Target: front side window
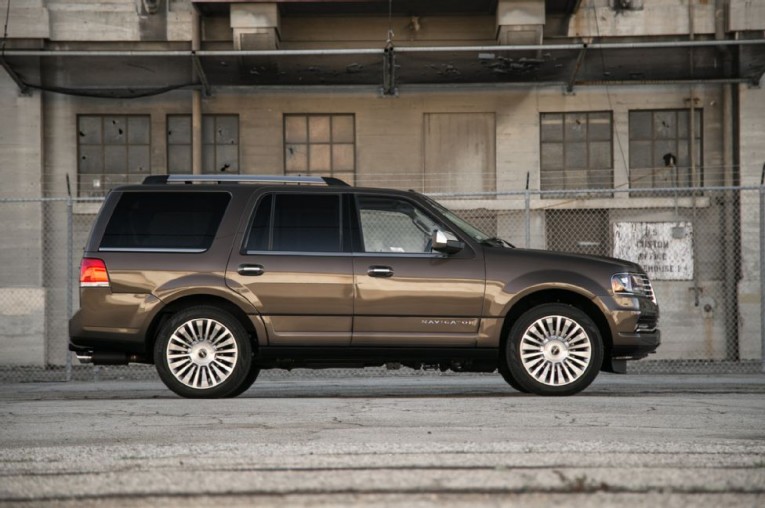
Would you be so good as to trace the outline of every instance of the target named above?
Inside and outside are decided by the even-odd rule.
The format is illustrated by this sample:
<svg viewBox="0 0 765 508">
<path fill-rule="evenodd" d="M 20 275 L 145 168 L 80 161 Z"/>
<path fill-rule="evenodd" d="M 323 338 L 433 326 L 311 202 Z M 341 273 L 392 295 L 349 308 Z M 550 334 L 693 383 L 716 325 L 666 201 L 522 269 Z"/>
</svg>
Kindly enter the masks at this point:
<svg viewBox="0 0 765 508">
<path fill-rule="evenodd" d="M 202 174 L 239 174 L 239 115 L 204 115 L 202 119 Z M 168 174 L 192 174 L 192 115 L 168 115 L 167 120 Z"/>
<path fill-rule="evenodd" d="M 223 192 L 126 192 L 120 197 L 108 223 L 100 246 L 100 250 L 157 251 L 183 251 L 200 252 L 208 249 L 211 245 L 231 196 Z"/>
<path fill-rule="evenodd" d="M 430 240 L 433 230 L 438 228 L 438 224 L 427 215 L 407 201 L 402 199 L 378 196 L 358 196 L 358 207 L 364 253 L 426 253 L 431 252 Z"/>
<path fill-rule="evenodd" d="M 609 189 L 613 187 L 612 126 L 612 116 L 610 112 L 577 112 L 575 113 L 540 113 L 541 164 L 541 190 Z"/>
<path fill-rule="evenodd" d="M 341 232 L 341 204 L 339 195 L 331 194 L 300 194 L 278 193 L 262 197 L 257 207 L 249 233 L 246 248 L 247 252 L 271 251 L 280 252 L 341 252 L 343 248 L 343 240 Z"/>
<path fill-rule="evenodd" d="M 150 152 L 150 115 L 79 115 L 77 119 L 78 175 L 78 195 L 85 197 L 105 196 L 114 187 L 131 183 L 141 183 L 146 176 L 151 175 Z"/>
<path fill-rule="evenodd" d="M 630 189 L 645 188 L 689 187 L 693 185 L 694 175 L 691 167 L 690 154 L 692 150 L 696 151 L 695 164 L 698 169 L 702 164 L 702 111 L 695 110 L 693 142 L 691 140 L 691 130 L 689 124 L 690 110 L 647 110 L 629 112 Z M 697 168 L 697 182 L 701 183 L 700 172 Z"/>
</svg>

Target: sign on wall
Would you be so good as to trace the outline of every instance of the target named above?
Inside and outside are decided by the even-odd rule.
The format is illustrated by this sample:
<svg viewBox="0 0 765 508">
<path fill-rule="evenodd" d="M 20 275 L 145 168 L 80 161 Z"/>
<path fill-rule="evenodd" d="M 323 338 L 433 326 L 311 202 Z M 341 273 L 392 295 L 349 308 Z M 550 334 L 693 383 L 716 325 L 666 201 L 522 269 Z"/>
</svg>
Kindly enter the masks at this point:
<svg viewBox="0 0 765 508">
<path fill-rule="evenodd" d="M 616 222 L 614 226 L 614 239 L 613 256 L 639 263 L 644 268 L 651 279 L 658 280 L 689 280 L 693 279 L 694 264 L 692 243 L 693 239 L 692 222 Z"/>
</svg>

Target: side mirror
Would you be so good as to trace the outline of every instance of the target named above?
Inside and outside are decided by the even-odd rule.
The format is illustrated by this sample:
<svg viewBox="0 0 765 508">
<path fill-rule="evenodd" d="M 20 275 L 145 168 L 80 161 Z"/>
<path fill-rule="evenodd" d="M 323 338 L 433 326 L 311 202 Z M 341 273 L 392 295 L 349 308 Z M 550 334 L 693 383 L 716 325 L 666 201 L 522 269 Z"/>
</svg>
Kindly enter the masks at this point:
<svg viewBox="0 0 765 508">
<path fill-rule="evenodd" d="M 464 249 L 464 243 L 458 240 L 454 234 L 437 229 L 432 232 L 431 238 L 432 250 L 448 254 L 453 254 L 459 252 Z"/>
</svg>

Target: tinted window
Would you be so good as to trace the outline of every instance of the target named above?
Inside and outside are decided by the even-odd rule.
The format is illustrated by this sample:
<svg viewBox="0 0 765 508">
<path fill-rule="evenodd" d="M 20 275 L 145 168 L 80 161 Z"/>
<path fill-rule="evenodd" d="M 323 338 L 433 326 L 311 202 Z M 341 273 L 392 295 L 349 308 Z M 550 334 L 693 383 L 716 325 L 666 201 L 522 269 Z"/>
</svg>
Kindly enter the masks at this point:
<svg viewBox="0 0 765 508">
<path fill-rule="evenodd" d="M 336 195 L 312 194 L 276 194 L 264 198 L 258 206 L 247 243 L 248 251 L 266 250 L 290 252 L 342 252 L 342 242 L 340 214 L 340 197 Z"/>
<path fill-rule="evenodd" d="M 230 198 L 230 194 L 217 192 L 135 192 L 122 195 L 106 228 L 101 245 L 101 249 L 182 249 L 205 250 L 211 245 Z"/>
</svg>

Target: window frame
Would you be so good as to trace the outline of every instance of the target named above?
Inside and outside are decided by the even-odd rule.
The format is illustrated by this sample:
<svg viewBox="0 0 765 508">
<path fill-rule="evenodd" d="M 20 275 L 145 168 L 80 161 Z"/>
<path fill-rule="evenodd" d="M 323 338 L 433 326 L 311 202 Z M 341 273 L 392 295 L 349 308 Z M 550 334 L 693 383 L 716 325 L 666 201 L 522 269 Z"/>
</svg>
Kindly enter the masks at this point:
<svg viewBox="0 0 765 508">
<path fill-rule="evenodd" d="M 316 256 L 337 256 L 350 255 L 350 250 L 348 249 L 350 233 L 346 210 L 347 206 L 344 192 L 303 193 L 290 189 L 269 190 L 261 193 L 256 197 L 252 206 L 252 211 L 242 238 L 242 243 L 239 254 L 249 256 L 258 255 L 293 255 Z M 277 200 L 278 195 L 317 196 L 334 196 L 339 200 L 338 217 L 339 243 L 340 251 L 294 251 L 272 250 Z M 249 249 L 248 246 L 253 227 L 261 204 L 271 196 L 271 203 L 267 228 L 268 238 L 268 248 L 265 250 Z"/>
<path fill-rule="evenodd" d="M 234 197 L 230 192 L 222 190 L 187 191 L 168 191 L 133 191 L 121 192 L 115 201 L 99 237 L 97 249 L 98 252 L 126 252 L 149 253 L 170 253 L 201 254 L 209 251 L 215 243 L 215 239 L 225 219 Z M 226 201 L 222 205 L 222 209 L 217 220 L 217 224 L 214 229 L 214 233 L 205 247 L 149 247 L 103 246 L 108 230 L 118 211 L 123 200 L 129 196 L 136 196 L 140 195 L 147 196 L 161 194 L 173 195 L 186 194 L 194 197 L 195 201 L 199 199 L 199 193 L 215 194 L 226 197 Z"/>
<path fill-rule="evenodd" d="M 134 113 L 78 113 L 75 120 L 76 124 L 75 135 L 77 136 L 76 149 L 77 165 L 76 163 L 77 191 L 77 197 L 103 197 L 116 187 L 133 183 L 141 183 L 137 180 L 131 183 L 130 175 L 142 174 L 140 181 L 152 174 L 152 123 L 150 114 Z M 106 148 L 111 146 L 118 147 L 125 146 L 125 173 L 110 173 L 106 171 Z M 124 118 L 125 130 L 124 134 L 125 144 L 106 143 L 105 128 L 104 123 L 107 118 Z M 82 118 L 95 118 L 99 119 L 100 144 L 85 144 L 81 142 L 81 122 Z M 97 173 L 82 173 L 81 168 L 81 163 L 84 159 L 83 146 L 92 147 L 99 147 L 101 172 Z M 147 167 L 140 173 L 130 171 L 130 146 L 144 147 L 148 150 Z M 130 118 L 139 118 L 147 121 L 147 143 L 130 143 Z M 92 196 L 84 196 L 83 177 L 94 177 L 99 177 L 101 183 L 97 194 L 90 186 Z M 123 177 L 123 181 L 110 187 L 106 185 L 106 175 L 118 175 Z"/>
<path fill-rule="evenodd" d="M 629 150 L 628 171 L 628 183 L 631 197 L 642 192 L 649 192 L 654 189 L 667 188 L 663 186 L 656 186 L 656 179 L 657 169 L 666 169 L 666 166 L 632 167 L 633 149 L 632 142 L 651 142 L 651 158 L 653 159 L 658 142 L 670 140 L 674 142 L 676 152 L 679 152 L 680 142 L 685 141 L 687 146 L 688 160 L 688 166 L 680 166 L 678 159 L 674 167 L 687 169 L 687 185 L 681 185 L 678 177 L 677 183 L 670 184 L 668 188 L 679 189 L 690 189 L 697 185 L 701 187 L 704 185 L 704 115 L 703 108 L 694 108 L 694 114 L 699 116 L 698 128 L 693 130 L 697 139 L 690 139 L 690 131 L 691 119 L 691 108 L 660 108 L 658 109 L 632 109 L 628 111 L 628 124 L 629 128 L 628 141 Z M 657 113 L 670 113 L 674 113 L 675 120 L 674 124 L 675 136 L 671 138 L 660 138 L 656 136 L 655 122 Z M 652 135 L 650 139 L 641 138 L 633 139 L 632 115 L 638 113 L 650 113 L 651 117 L 650 131 Z M 633 170 L 650 170 L 651 186 L 643 187 L 633 187 Z M 682 139 L 679 135 L 679 115 L 682 111 L 687 114 L 687 137 Z M 697 182 L 693 182 L 693 175 L 690 162 L 692 148 L 697 148 L 698 156 L 695 161 Z M 675 157 L 679 158 L 678 153 L 674 153 Z M 675 175 L 678 175 L 677 169 L 675 169 Z"/>
<path fill-rule="evenodd" d="M 204 143 L 204 133 L 202 139 L 202 174 L 241 174 L 241 128 L 240 115 L 237 113 L 211 113 L 202 115 L 202 126 L 203 132 L 205 119 L 210 119 L 213 123 L 213 143 Z M 237 127 L 236 154 L 236 170 L 227 170 L 223 172 L 218 171 L 218 152 L 217 148 L 220 146 L 231 146 L 231 144 L 221 143 L 217 143 L 215 133 L 217 130 L 218 119 L 225 117 L 236 118 Z M 171 134 L 170 129 L 171 118 L 188 118 L 191 125 L 193 121 L 192 115 L 183 113 L 166 114 L 165 122 L 166 170 L 167 174 L 188 174 L 192 173 L 192 167 L 179 171 L 171 171 L 171 146 L 180 146 L 187 147 L 189 158 L 189 164 L 193 166 L 193 124 L 189 130 L 189 136 L 188 143 L 171 143 L 170 138 Z M 213 166 L 210 168 L 206 168 L 204 163 L 206 150 L 212 150 Z"/>
<path fill-rule="evenodd" d="M 357 152 L 356 113 L 282 113 L 282 139 L 283 171 L 285 175 L 322 175 L 342 179 L 350 175 L 352 180 L 348 183 L 352 185 L 355 183 L 357 168 Z M 329 171 L 311 170 L 311 147 L 317 145 L 325 145 L 329 147 Z M 329 117 L 329 141 L 311 142 L 310 118 Z M 352 124 L 352 141 L 334 141 L 334 135 L 333 122 L 336 117 L 350 117 Z M 287 151 L 289 145 L 301 145 L 305 147 L 306 161 L 304 169 L 293 170 L 288 167 L 288 160 Z M 352 163 L 352 169 L 336 169 L 335 162 L 334 147 L 337 145 L 351 145 L 353 152 Z M 288 118 L 305 118 L 305 142 L 288 142 Z"/>
<path fill-rule="evenodd" d="M 574 190 L 605 190 L 614 189 L 614 115 L 612 110 L 595 110 L 593 111 L 543 111 L 539 113 L 539 151 L 540 157 L 539 161 L 540 191 L 558 191 L 562 192 Z M 567 143 L 566 134 L 567 116 L 574 116 L 585 115 L 587 119 L 587 127 L 586 136 L 583 142 L 586 149 L 586 167 L 580 169 L 566 168 Z M 592 143 L 606 141 L 601 139 L 591 139 L 590 118 L 594 115 L 608 115 L 609 131 L 609 167 L 600 169 L 592 166 Z M 545 170 L 543 166 L 544 144 L 559 144 L 561 148 L 561 156 L 562 166 L 559 170 L 561 174 L 562 184 L 550 187 L 545 185 L 545 172 L 554 170 Z M 575 170 L 587 172 L 587 181 L 591 179 L 590 172 L 608 170 L 609 176 L 605 179 L 602 187 L 594 187 L 588 184 L 584 186 L 576 186 L 570 189 L 566 183 L 566 172 Z M 561 115 L 561 141 L 545 141 L 543 137 L 543 120 L 546 115 Z M 557 198 L 561 196 L 556 195 L 543 195 L 542 198 Z"/>
</svg>

